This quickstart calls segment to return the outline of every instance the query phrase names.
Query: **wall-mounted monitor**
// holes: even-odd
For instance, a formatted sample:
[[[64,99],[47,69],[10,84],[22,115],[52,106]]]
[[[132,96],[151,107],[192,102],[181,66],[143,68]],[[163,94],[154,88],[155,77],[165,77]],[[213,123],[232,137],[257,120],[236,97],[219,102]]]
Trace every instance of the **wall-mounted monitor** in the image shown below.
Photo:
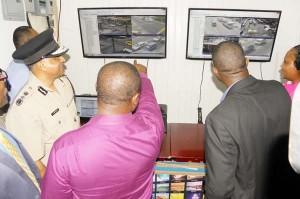
[[[83,57],[94,58],[166,58],[167,16],[167,8],[78,8],[78,12],[82,45]]]
[[[92,118],[94,115],[98,114],[98,109],[97,96],[95,95],[76,95],[76,106],[78,113],[81,118]]]
[[[252,61],[267,62],[271,60],[272,54],[277,32],[281,14],[281,11],[257,10],[238,10],[216,9],[206,9],[190,8],[188,16],[188,27],[187,40],[186,59],[192,59],[207,60],[211,59],[211,53],[214,47],[219,43],[223,41],[231,41],[239,43],[243,48],[246,56]]]

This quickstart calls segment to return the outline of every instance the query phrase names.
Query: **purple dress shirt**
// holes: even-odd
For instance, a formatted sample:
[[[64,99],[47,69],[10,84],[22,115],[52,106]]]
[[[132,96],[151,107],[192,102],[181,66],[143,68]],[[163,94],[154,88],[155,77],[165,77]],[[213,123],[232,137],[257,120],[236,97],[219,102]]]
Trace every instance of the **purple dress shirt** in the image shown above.
[[[164,132],[164,126],[160,109],[156,100],[151,82],[144,74],[141,74],[142,88],[138,108],[134,114],[129,113],[122,115],[96,115],[85,125],[78,129],[67,133],[57,140],[53,146],[47,166],[46,173],[42,181],[42,198],[47,199],[84,199],[88,198],[107,199],[118,199],[122,198],[139,199],[147,199],[151,198],[152,190],[152,178],[156,159],[159,154]]]

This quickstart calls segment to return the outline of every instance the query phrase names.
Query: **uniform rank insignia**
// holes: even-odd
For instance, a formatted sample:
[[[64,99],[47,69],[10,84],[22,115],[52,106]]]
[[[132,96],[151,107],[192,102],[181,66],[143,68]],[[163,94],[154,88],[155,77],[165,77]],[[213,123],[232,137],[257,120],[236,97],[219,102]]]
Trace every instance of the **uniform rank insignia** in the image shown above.
[[[40,86],[39,85],[38,90],[39,92],[46,96],[48,92],[47,90]]]
[[[50,114],[53,116],[58,112],[59,112],[59,108],[58,108]]]
[[[22,104],[23,100],[23,99],[20,98],[16,100],[16,105],[19,106]]]

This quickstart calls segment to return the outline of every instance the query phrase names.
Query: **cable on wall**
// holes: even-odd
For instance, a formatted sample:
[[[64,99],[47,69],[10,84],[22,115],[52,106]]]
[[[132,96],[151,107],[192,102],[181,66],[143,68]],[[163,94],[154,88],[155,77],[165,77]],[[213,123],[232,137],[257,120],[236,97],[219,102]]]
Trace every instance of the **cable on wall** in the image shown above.
[[[51,28],[50,18],[51,17],[47,16],[46,17],[48,28]]]
[[[198,107],[199,109],[200,105],[202,94],[202,86],[203,82],[204,72],[205,61],[203,61],[202,72],[201,76],[201,80],[199,90],[199,96]]]
[[[263,80],[262,69],[262,62],[260,62],[260,68],[261,80]]]
[[[26,18],[28,26],[32,28],[32,27],[29,17],[29,12],[26,12]]]
[[[147,65],[146,65],[148,69],[148,65],[149,59],[147,59]]]
[[[199,90],[199,98],[197,110],[198,112],[198,124],[203,124],[202,117],[202,107],[201,109],[200,104],[202,96],[202,87],[204,75],[205,63],[205,61],[203,61],[202,72],[201,76],[201,80]]]
[[[60,21],[61,13],[62,4],[61,0],[60,1],[59,14],[58,20],[57,31],[57,41],[59,41],[59,37],[60,27],[59,29],[60,25]]]

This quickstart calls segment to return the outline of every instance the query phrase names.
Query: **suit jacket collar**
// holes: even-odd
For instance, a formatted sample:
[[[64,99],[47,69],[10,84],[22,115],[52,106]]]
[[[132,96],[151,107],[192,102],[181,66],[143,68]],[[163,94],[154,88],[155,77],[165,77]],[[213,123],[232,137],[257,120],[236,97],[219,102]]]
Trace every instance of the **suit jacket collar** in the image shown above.
[[[233,94],[239,90],[249,86],[250,85],[251,85],[257,82],[258,80],[251,75],[248,75],[248,76],[242,79],[232,86],[228,92],[226,96],[228,96],[232,94]]]

